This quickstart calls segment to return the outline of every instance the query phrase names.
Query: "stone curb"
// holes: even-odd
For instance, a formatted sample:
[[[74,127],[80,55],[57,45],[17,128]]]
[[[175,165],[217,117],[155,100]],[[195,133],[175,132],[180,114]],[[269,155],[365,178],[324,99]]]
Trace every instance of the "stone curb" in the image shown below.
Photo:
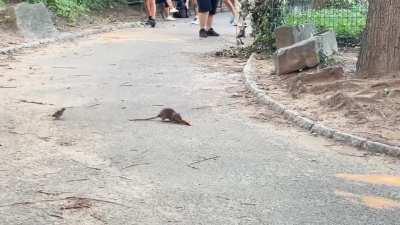
[[[374,153],[382,153],[391,156],[400,157],[400,147],[385,144],[368,140],[365,138],[341,132],[332,128],[330,128],[318,123],[311,119],[302,116],[296,112],[288,109],[286,106],[274,100],[261,89],[258,86],[256,79],[257,72],[254,65],[255,55],[252,53],[243,70],[244,81],[247,88],[257,99],[258,102],[267,106],[277,113],[281,114],[288,120],[294,123],[300,127],[311,132],[334,140],[352,146]]]
[[[132,22],[130,23],[126,23],[115,25],[106,26],[98,29],[86,31],[75,33],[69,33],[61,34],[60,36],[52,38],[44,39],[27,43],[22,44],[20,45],[3,48],[0,48],[0,54],[6,54],[16,52],[23,49],[39,47],[43,45],[47,45],[53,43],[68,41],[72,41],[79,38],[86,37],[91,35],[109,32],[128,28],[136,28],[143,27],[143,22]]]

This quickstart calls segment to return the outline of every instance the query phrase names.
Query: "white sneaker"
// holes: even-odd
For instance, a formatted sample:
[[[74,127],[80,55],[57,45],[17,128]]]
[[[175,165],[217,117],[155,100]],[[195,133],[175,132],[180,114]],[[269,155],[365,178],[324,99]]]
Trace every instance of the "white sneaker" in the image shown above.
[[[191,24],[193,24],[198,25],[199,23],[198,18],[196,17],[192,20]]]
[[[176,19],[171,16],[169,16],[165,18],[167,19],[165,20],[170,21],[176,21]]]
[[[173,8],[171,9],[170,10],[171,13],[179,12],[176,8]]]

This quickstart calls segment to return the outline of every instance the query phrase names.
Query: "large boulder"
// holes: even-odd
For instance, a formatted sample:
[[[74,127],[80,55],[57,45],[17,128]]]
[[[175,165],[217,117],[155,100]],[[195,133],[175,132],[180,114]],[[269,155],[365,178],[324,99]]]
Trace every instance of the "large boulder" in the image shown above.
[[[320,61],[319,54],[318,40],[315,38],[311,38],[306,40],[296,43],[290,46],[278,49],[275,55],[274,60],[276,72],[279,75],[297,71],[306,68],[310,68],[314,67],[318,65]]]
[[[338,52],[338,50],[335,33],[330,31],[318,34],[317,35],[289,46],[283,48],[279,48],[275,54],[274,59],[275,67],[277,75],[285,74],[298,71],[303,69],[310,68],[317,66],[320,62],[320,56],[328,57]]]
[[[316,32],[316,29],[314,25],[310,24],[306,24],[304,25],[290,26],[286,25],[280,26],[279,27],[275,29],[276,42],[277,48],[280,48],[287,47],[296,43],[307,39],[312,37]]]
[[[38,39],[54,37],[58,33],[51,18],[51,14],[50,13],[43,3],[33,4],[25,3],[21,3],[16,5],[9,7],[5,10],[5,14],[6,22],[7,26],[23,36],[28,39]]]

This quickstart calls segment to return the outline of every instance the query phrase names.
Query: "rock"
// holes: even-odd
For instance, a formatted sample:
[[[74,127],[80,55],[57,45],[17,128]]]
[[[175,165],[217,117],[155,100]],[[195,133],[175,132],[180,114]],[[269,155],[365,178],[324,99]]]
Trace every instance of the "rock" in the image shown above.
[[[336,36],[334,32],[328,31],[317,35],[306,40],[301,41],[289,46],[283,48],[279,48],[275,54],[274,60],[275,66],[276,71],[278,75],[285,74],[302,70],[307,68],[311,68],[317,66],[320,62],[320,54],[322,53],[324,57],[329,57],[338,52],[338,49],[336,40]]]
[[[7,26],[12,29],[19,33],[24,37],[28,39],[35,39],[50,38],[56,36],[58,32],[57,31],[51,18],[51,15],[43,3],[33,4],[25,3],[21,3],[10,7],[6,9],[5,17],[7,21]]]
[[[338,51],[338,47],[336,38],[336,34],[332,31],[329,31],[321,33],[315,35],[315,36],[318,40],[319,46],[320,51],[326,56],[328,57],[333,55],[337,53]]]
[[[319,46],[318,39],[313,37],[309,39],[296,43],[290,46],[278,49],[274,56],[274,60],[276,72],[279,75],[286,74],[292,72],[298,71],[306,68],[310,68],[314,67],[318,65],[320,61],[319,56]]]
[[[276,40],[276,44],[278,49],[280,48],[287,47],[296,43],[307,39],[312,37],[316,30],[314,25],[310,24],[304,24],[306,25],[290,26],[284,25],[277,28],[276,28],[275,32]]]

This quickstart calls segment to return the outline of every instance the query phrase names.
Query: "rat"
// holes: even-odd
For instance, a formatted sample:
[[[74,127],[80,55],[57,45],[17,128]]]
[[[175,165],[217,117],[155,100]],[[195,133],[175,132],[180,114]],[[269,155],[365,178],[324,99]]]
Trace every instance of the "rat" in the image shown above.
[[[55,112],[52,116],[55,120],[59,120],[62,116],[64,112],[66,109],[67,108],[61,108],[61,109]]]
[[[186,121],[182,119],[181,115],[171,108],[163,108],[158,115],[153,117],[142,119],[132,119],[128,121],[143,121],[152,120],[157,118],[161,118],[162,122],[163,121],[167,120],[175,123],[184,125],[191,126],[191,124]]]

